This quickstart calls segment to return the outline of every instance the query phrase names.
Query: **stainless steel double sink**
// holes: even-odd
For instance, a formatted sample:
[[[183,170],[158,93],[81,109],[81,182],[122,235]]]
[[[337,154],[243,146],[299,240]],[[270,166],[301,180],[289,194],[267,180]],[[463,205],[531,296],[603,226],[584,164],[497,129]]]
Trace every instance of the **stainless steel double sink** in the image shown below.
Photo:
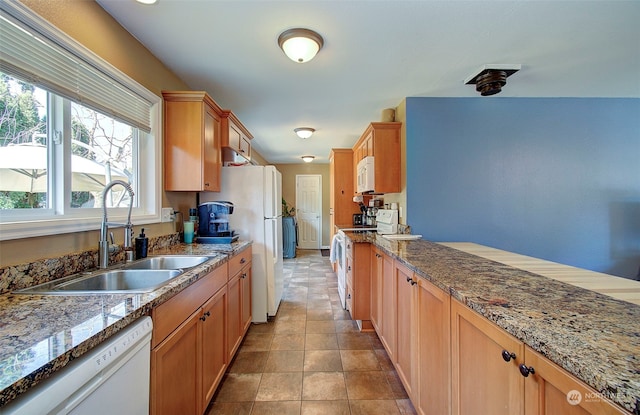
[[[194,267],[204,263],[214,257],[208,256],[166,255],[150,257],[126,264],[115,269],[108,269],[85,272],[24,289],[14,291],[15,294],[38,294],[57,295],[123,293],[141,293],[150,292],[168,283],[175,278]]]

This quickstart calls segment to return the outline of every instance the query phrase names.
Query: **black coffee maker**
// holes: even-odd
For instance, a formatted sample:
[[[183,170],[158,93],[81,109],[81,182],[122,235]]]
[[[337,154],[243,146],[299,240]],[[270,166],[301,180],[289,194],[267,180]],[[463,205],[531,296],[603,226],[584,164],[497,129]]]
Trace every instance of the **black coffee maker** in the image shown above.
[[[234,231],[229,228],[229,220],[228,215],[232,214],[234,206],[232,202],[225,201],[204,202],[198,206],[199,223],[198,234],[201,237],[229,237],[234,235]]]

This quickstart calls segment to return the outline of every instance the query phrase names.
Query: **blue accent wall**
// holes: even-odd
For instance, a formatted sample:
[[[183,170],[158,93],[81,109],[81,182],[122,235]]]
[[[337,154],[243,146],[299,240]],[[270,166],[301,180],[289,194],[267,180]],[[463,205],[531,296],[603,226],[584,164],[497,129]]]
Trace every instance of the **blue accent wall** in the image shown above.
[[[407,220],[413,232],[433,241],[467,241],[592,270],[637,279],[640,267],[640,99],[508,98],[406,98]]]

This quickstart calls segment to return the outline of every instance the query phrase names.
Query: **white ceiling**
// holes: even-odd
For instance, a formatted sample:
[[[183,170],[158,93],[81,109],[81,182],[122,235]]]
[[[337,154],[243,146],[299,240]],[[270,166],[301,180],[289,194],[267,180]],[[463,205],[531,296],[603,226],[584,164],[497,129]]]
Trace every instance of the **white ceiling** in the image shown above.
[[[271,163],[300,163],[302,154],[316,155],[316,162],[326,163],[331,148],[352,147],[369,122],[380,120],[382,109],[396,106],[406,97],[474,97],[478,99],[497,99],[504,97],[640,97],[640,1],[531,1],[424,1],[232,0],[159,0],[155,6],[144,6],[132,0],[97,0],[100,5],[194,90],[206,90],[222,107],[232,109],[254,136],[253,147]],[[306,27],[323,35],[325,45],[315,59],[305,64],[297,64],[287,58],[278,47],[277,38],[282,31],[295,27]],[[506,87],[495,97],[480,97],[473,87],[462,82],[483,65],[492,63],[522,64],[522,70],[508,78]],[[298,139],[292,129],[309,125],[317,130],[311,139]]]

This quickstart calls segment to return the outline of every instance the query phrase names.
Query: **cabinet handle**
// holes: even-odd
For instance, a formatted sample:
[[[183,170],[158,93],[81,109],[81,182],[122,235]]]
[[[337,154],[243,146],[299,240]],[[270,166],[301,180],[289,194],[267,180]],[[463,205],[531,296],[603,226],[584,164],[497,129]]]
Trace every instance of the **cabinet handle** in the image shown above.
[[[348,269],[346,270],[351,271],[351,266],[348,266]]]
[[[417,281],[411,280],[411,286],[413,286],[417,284]]]
[[[529,374],[535,374],[535,371],[533,367],[528,367],[524,364],[520,364],[519,367],[520,372],[524,377],[528,377]]]
[[[507,350],[503,350],[501,354],[502,354],[502,358],[503,358],[505,362],[509,362],[512,359],[516,360],[516,354],[512,352],[508,352]]]
[[[351,299],[351,294],[348,294],[347,299]]]
[[[201,321],[205,321],[207,318],[208,317],[211,315],[210,311],[208,311],[204,313],[200,318]]]
[[[246,263],[246,259],[243,257],[242,259],[241,257],[240,264],[244,264]]]
[[[411,282],[412,278],[411,280],[411,277],[406,277],[406,281],[409,282]]]
[[[242,273],[241,277],[242,279],[246,278],[247,274],[246,273]]]
[[[208,182],[204,183],[204,185],[205,187],[209,187],[211,185],[209,184],[211,183]]]

